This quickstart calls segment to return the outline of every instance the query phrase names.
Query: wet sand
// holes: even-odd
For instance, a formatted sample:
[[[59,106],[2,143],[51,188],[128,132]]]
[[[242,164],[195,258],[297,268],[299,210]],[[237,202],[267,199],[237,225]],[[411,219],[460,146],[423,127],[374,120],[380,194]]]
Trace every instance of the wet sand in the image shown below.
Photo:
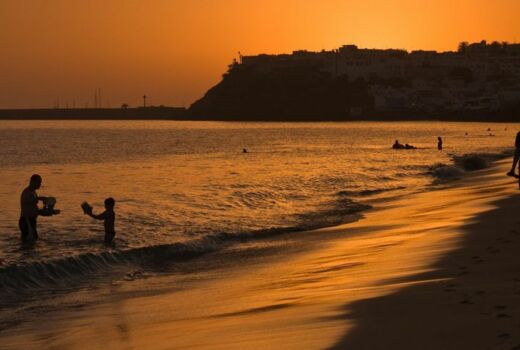
[[[200,348],[225,349],[520,349],[520,213],[520,200],[517,182],[505,175],[511,160],[506,160],[487,170],[476,172],[447,189],[423,193],[400,199],[381,209],[367,212],[365,219],[344,226],[306,233],[305,247],[263,255],[245,255],[239,267],[214,269],[182,283],[167,276],[133,281],[133,293],[117,283],[106,288],[106,302],[96,304],[83,303],[81,293],[75,295],[69,307],[34,317],[0,333],[0,349],[31,349],[41,348],[64,349],[171,349]],[[291,234],[277,239],[291,241]]]

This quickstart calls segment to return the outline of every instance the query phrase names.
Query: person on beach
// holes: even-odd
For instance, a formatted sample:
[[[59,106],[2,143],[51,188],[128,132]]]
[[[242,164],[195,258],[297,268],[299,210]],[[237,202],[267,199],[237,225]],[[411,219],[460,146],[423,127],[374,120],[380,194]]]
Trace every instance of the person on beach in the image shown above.
[[[513,161],[511,170],[505,175],[509,176],[515,176],[515,169],[520,157],[520,131],[519,131],[516,136],[515,145],[515,149]]]
[[[86,214],[95,219],[104,221],[104,226],[105,234],[104,239],[105,243],[111,243],[115,236],[115,211],[114,213],[115,200],[111,197],[104,200],[105,211],[97,216],[93,212],[93,208],[85,202],[81,205],[85,213]]]
[[[441,137],[439,135],[438,140],[438,145],[437,143],[438,150],[442,150],[443,146],[443,141]]]
[[[37,218],[39,214],[38,201],[46,201],[46,197],[38,197],[36,190],[40,189],[42,182],[41,175],[35,174],[31,176],[29,184],[21,193],[21,212],[19,222],[19,227],[21,234],[21,240],[24,242],[34,241],[38,239],[37,226]]]

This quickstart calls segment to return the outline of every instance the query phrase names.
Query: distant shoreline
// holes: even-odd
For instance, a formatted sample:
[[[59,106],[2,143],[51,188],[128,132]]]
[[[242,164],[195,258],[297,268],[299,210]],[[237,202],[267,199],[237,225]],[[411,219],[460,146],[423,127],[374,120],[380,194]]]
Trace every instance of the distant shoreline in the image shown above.
[[[337,116],[327,117],[325,112],[322,116],[311,117],[313,116],[300,117],[293,115],[273,115],[269,117],[263,117],[252,113],[243,117],[231,116],[221,116],[209,113],[207,117],[197,114],[190,113],[190,110],[182,107],[141,107],[137,108],[108,108],[34,109],[0,109],[0,120],[166,120],[189,121],[222,121],[251,122],[332,122],[377,121],[442,121],[465,122],[520,122],[520,113],[515,110],[505,111],[441,111],[437,112],[404,110],[386,111],[367,111],[352,116],[347,113],[343,116]]]
[[[182,107],[140,107],[138,108],[71,108],[27,109],[0,109],[0,120],[171,120],[179,120],[187,117],[187,109]]]

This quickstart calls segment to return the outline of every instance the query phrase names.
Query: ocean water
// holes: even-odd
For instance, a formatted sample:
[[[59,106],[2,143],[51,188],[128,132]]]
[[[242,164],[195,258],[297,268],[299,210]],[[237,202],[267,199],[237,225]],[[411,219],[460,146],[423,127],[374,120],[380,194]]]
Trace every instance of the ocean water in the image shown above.
[[[0,201],[3,205],[0,216],[0,300],[10,303],[33,290],[56,290],[78,276],[97,276],[131,268],[134,264],[156,266],[187,258],[204,259],[204,254],[231,245],[260,244],[264,237],[302,231],[301,240],[305,241],[305,230],[338,225],[358,218],[358,214],[372,207],[383,206],[394,197],[445,186],[471,170],[486,167],[491,161],[511,154],[518,124],[423,122],[305,123],[254,123],[133,121],[0,121]],[[44,177],[40,195],[56,197],[60,215],[39,218],[39,242],[26,247],[20,243],[17,225],[19,214],[19,197],[34,172]],[[92,204],[96,213],[103,211],[103,200],[110,196],[116,199],[116,243],[112,246],[103,245],[103,224],[83,215],[80,205],[85,200]],[[392,150],[394,139],[417,146],[417,150]],[[444,151],[437,151],[437,135],[444,138]]]

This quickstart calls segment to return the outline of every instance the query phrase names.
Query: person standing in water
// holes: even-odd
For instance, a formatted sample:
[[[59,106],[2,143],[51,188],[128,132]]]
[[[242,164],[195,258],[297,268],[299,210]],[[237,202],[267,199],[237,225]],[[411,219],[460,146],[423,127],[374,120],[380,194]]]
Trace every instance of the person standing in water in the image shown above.
[[[520,157],[520,132],[518,132],[516,136],[515,145],[515,149],[513,161],[511,170],[509,171],[506,175],[515,177],[515,169]]]
[[[38,239],[37,226],[37,218],[39,214],[38,201],[46,201],[46,197],[38,197],[36,190],[41,188],[42,179],[40,175],[36,174],[31,176],[29,184],[21,193],[21,212],[19,222],[19,227],[21,234],[21,239],[23,242],[34,241]]]
[[[441,137],[439,135],[438,140],[438,145],[437,143],[438,150],[442,150],[443,148],[443,141]]]
[[[84,208],[84,213],[95,219],[104,221],[104,226],[105,234],[104,239],[105,243],[111,243],[115,236],[115,213],[114,211],[115,201],[112,197],[105,199],[104,204],[105,208],[104,212],[98,215],[93,214],[93,208],[86,203],[81,206]]]

